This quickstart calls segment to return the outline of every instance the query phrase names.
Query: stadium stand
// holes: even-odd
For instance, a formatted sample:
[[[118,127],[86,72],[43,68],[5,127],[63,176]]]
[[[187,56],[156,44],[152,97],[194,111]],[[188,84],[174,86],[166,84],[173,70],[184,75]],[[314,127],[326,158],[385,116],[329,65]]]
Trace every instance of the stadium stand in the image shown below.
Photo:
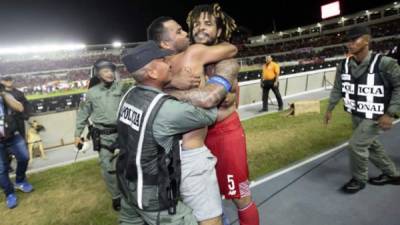
[[[261,67],[265,60],[265,56],[270,54],[281,64],[281,75],[286,75],[295,73],[328,68],[337,66],[341,59],[345,58],[346,50],[344,36],[347,29],[352,26],[361,24],[370,26],[374,39],[372,46],[373,51],[389,54],[400,45],[400,16],[398,7],[391,5],[365,11],[343,17],[326,20],[316,24],[247,38],[239,37],[233,41],[239,47],[238,60],[242,67],[242,71],[239,75],[239,81],[248,81],[260,78]],[[0,74],[15,76],[16,86],[28,94],[46,93],[68,89],[72,89],[85,87],[90,76],[90,67],[98,58],[106,58],[118,65],[118,73],[122,79],[128,78],[129,74],[121,64],[119,56],[124,47],[134,46],[138,43],[125,44],[122,48],[109,48],[105,45],[89,46],[85,50],[36,55],[0,56]],[[52,111],[59,111],[76,108],[84,96],[80,94],[32,101],[36,112],[40,113]]]

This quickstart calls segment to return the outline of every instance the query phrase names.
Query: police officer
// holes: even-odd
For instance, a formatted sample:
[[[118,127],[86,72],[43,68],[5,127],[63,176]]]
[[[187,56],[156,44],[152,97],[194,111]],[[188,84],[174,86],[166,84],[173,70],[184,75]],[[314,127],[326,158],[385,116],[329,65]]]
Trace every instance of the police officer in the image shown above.
[[[163,58],[172,53],[160,49],[154,41],[148,41],[133,49],[129,49],[122,55],[122,60],[139,85],[127,92],[120,105],[118,124],[120,153],[117,165],[117,173],[119,184],[123,197],[121,203],[120,224],[141,224],[146,223],[150,225],[157,224],[183,224],[188,225],[198,224],[190,209],[180,201],[179,192],[181,176],[180,155],[180,146],[179,142],[181,135],[192,130],[204,127],[214,123],[217,117],[217,109],[213,108],[209,110],[201,109],[187,103],[178,101],[161,91],[171,80],[171,67]],[[205,88],[195,90],[203,95],[210,94],[222,101],[231,88],[234,79],[219,73],[219,76],[208,83]],[[197,180],[193,185],[193,191],[197,190],[197,186],[206,180]],[[208,176],[213,176],[216,181],[215,173]],[[207,164],[213,164],[211,159]]]
[[[348,57],[338,66],[334,86],[330,96],[329,104],[325,116],[325,123],[328,124],[332,117],[332,111],[340,99],[344,98],[344,110],[352,114],[353,134],[349,142],[349,148],[352,179],[341,188],[345,193],[355,193],[363,189],[367,181],[371,184],[376,185],[393,184],[400,185],[400,179],[399,172],[392,161],[385,152],[383,145],[377,139],[382,130],[388,130],[392,127],[393,117],[396,113],[400,111],[400,67],[394,59],[370,52],[369,47],[371,36],[369,28],[364,26],[357,26],[350,29],[347,34],[348,41],[347,45],[349,52],[352,56]],[[379,169],[383,172],[380,176],[368,179],[368,162],[369,160]]]
[[[108,189],[112,196],[112,205],[114,210],[118,211],[120,207],[120,193],[117,186],[115,172],[115,164],[113,160],[117,135],[116,118],[119,102],[126,91],[128,87],[120,81],[117,81],[115,72],[116,66],[111,62],[105,59],[98,59],[95,63],[92,69],[92,77],[89,85],[89,89],[86,95],[86,100],[81,104],[77,113],[75,135],[75,145],[77,146],[82,143],[81,135],[86,125],[89,125],[90,119],[90,136],[93,142],[93,149],[99,152],[99,157],[102,174]]]

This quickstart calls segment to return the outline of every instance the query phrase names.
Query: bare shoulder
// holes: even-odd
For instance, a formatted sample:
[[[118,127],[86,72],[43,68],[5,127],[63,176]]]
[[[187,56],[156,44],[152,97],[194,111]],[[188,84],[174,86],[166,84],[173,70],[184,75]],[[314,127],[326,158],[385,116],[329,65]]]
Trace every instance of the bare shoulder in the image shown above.
[[[192,56],[200,53],[206,48],[206,46],[202,44],[193,44],[191,45],[186,49],[184,53],[188,56]]]

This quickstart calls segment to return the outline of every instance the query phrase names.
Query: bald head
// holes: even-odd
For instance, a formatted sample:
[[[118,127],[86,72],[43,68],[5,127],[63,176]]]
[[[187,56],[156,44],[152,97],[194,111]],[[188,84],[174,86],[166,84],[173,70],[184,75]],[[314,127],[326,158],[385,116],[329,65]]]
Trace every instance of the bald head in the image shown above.
[[[270,63],[272,61],[272,57],[273,56],[269,55],[265,57],[266,63]]]

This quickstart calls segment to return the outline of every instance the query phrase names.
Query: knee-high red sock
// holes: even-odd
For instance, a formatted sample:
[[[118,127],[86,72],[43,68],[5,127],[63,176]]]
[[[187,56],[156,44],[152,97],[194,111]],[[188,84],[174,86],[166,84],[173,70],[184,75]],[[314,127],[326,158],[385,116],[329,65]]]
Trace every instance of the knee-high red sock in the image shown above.
[[[240,225],[259,225],[259,215],[258,210],[254,202],[251,202],[248,206],[242,209],[239,209],[238,212],[239,217]]]

